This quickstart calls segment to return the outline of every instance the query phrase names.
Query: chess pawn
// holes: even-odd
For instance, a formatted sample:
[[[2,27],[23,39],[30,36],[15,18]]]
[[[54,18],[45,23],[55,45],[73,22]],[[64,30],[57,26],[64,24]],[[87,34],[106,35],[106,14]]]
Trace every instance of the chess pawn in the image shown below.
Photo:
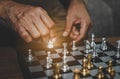
[[[67,49],[67,43],[63,43],[63,48],[64,46],[63,51],[63,55],[64,53],[68,54],[69,53]]]
[[[102,71],[102,66],[99,66],[98,71],[97,78],[100,79],[104,79],[104,73]]]
[[[60,70],[60,66],[57,62],[57,64],[55,64],[53,68],[54,68],[53,72],[54,76],[53,75],[54,79],[60,79],[61,77]]]
[[[76,44],[75,46],[76,41],[74,41],[72,42],[73,46],[72,44],[72,49],[73,51],[77,50]]]
[[[102,38],[101,50],[102,49],[104,51],[106,51],[108,47],[107,46],[106,42],[106,38]]]
[[[77,68],[73,70],[74,74],[74,79],[80,79],[80,69],[77,69]]]
[[[112,67],[112,60],[110,60],[107,68],[107,72],[109,73],[111,77],[114,77],[115,73],[115,71]]]
[[[81,70],[81,74],[84,76],[86,76],[90,73],[87,67],[87,59],[84,57],[82,60],[82,66],[83,68]]]
[[[92,59],[92,54],[88,54],[87,57],[88,61],[87,65],[88,69],[92,69],[93,68]]]
[[[83,41],[85,42],[85,53],[88,54],[90,49],[90,42],[87,40]]]

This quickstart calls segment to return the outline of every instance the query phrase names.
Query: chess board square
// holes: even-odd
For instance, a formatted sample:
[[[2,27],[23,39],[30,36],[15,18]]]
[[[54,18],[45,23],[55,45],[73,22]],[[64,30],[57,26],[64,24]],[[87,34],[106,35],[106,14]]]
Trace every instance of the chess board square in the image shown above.
[[[80,65],[76,65],[74,66],[70,66],[70,69],[73,71],[75,68],[80,69],[83,67]]]
[[[37,66],[41,64],[37,61],[33,61],[31,62],[27,62],[27,65],[30,66]]]
[[[67,56],[66,62],[67,61],[74,61],[75,60],[73,56]]]
[[[116,74],[114,78],[115,79],[120,79],[120,75],[118,74]]]
[[[46,65],[46,60],[39,60],[40,65]]]
[[[100,49],[98,48],[97,47],[96,52],[99,53],[104,52]]]
[[[73,56],[76,60],[80,60],[83,59],[84,56],[82,55],[75,55],[77,56]]]
[[[77,47],[79,51],[86,49],[85,48],[85,46],[81,46]]]
[[[78,55],[82,55],[84,54],[79,51],[71,51],[70,53],[74,56]]]
[[[98,74],[98,69],[92,69],[91,71],[90,69],[90,73],[92,76],[96,76],[97,72]]]
[[[51,57],[54,58],[60,58],[59,54],[51,54]]]
[[[63,61],[63,59],[61,58],[54,58],[53,61],[55,63],[59,63]]]
[[[53,69],[48,69],[50,70],[45,70],[46,75],[48,76],[52,76],[53,74]]]
[[[43,55],[45,56],[36,56],[38,60],[42,60],[46,59],[47,56]]]
[[[92,63],[98,68],[99,66],[103,66],[101,67],[106,68],[108,65],[107,64],[103,62],[98,62],[100,63]]]
[[[120,60],[116,60],[116,63],[120,64]]]
[[[33,78],[46,77],[46,76],[45,72],[41,71],[37,72],[33,72],[32,75]]]
[[[77,61],[70,61],[66,64],[68,64],[68,66],[72,66],[79,65],[79,62]]]
[[[30,66],[29,69],[32,73],[33,72],[43,71],[43,68],[39,65],[37,66]]]
[[[116,52],[114,51],[106,51],[105,54],[107,54],[109,56],[115,56]]]
[[[35,52],[35,56],[47,55],[46,54],[46,52],[44,51],[35,51],[34,54]]]
[[[114,67],[115,71],[120,73],[120,66],[114,66],[113,69]]]
[[[100,57],[101,60],[105,62],[108,62],[110,60],[114,60],[110,57],[109,56],[105,57]]]
[[[64,73],[66,74],[62,74],[62,78],[65,79],[73,79],[73,73]]]
[[[61,48],[59,48],[54,50],[58,53],[62,53],[63,49]]]

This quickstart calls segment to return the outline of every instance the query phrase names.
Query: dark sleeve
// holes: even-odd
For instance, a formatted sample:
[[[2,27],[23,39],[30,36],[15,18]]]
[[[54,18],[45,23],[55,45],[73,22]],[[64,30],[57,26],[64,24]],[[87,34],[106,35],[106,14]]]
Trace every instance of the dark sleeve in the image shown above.
[[[67,9],[69,5],[71,0],[59,0],[63,5],[66,9]]]

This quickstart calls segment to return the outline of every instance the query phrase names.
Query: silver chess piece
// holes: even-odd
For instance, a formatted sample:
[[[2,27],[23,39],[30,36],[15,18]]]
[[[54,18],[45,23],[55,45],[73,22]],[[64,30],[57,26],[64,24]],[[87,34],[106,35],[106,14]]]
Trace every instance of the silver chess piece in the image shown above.
[[[73,46],[72,44],[72,49],[73,51],[77,50],[76,43],[76,41],[74,41],[72,42]]]
[[[120,58],[120,41],[118,41],[117,51],[116,56],[118,58]]]
[[[63,72],[65,72],[69,71],[70,68],[69,67],[67,64],[67,57],[65,53],[63,56],[63,61],[62,68]]]
[[[28,62],[29,62],[33,61],[33,57],[34,58],[32,54],[32,50],[30,48],[28,51]]]
[[[92,32],[91,39],[91,47],[92,49],[95,43],[95,36]]]
[[[53,60],[52,60],[51,56],[51,52],[47,52],[48,56],[46,58],[46,63],[47,61],[46,68],[48,69],[52,67]]]
[[[67,43],[63,43],[63,55],[64,53],[68,54],[69,53],[67,49]]]
[[[94,58],[98,57],[98,55],[96,51],[96,44],[94,44],[93,49],[93,53],[92,57]]]
[[[85,45],[85,52],[87,55],[90,51],[91,47],[90,46],[90,42],[87,40],[84,41]]]
[[[106,38],[103,37],[102,40],[101,48],[104,52],[105,51],[108,49],[106,42]]]

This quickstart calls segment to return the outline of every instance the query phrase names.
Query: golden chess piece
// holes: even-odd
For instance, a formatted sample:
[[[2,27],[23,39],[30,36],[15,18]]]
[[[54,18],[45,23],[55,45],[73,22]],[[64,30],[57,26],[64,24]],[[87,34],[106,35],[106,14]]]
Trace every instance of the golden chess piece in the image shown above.
[[[74,74],[74,79],[80,79],[80,69],[77,68],[73,70]]]
[[[110,60],[107,68],[107,71],[111,77],[114,77],[115,73],[115,71],[112,67],[112,60]]]
[[[81,73],[83,76],[87,76],[90,72],[87,67],[87,59],[84,57],[82,61],[82,67],[84,68],[81,69]]]
[[[102,66],[99,66],[98,71],[97,78],[100,79],[104,79],[104,73],[102,71]]]
[[[54,65],[54,67],[53,74],[54,74],[53,78],[56,79],[60,79],[61,78],[60,69],[60,65],[58,63]]]
[[[92,69],[93,67],[92,58],[92,54],[88,54],[87,57],[88,61],[87,65],[88,69]]]

